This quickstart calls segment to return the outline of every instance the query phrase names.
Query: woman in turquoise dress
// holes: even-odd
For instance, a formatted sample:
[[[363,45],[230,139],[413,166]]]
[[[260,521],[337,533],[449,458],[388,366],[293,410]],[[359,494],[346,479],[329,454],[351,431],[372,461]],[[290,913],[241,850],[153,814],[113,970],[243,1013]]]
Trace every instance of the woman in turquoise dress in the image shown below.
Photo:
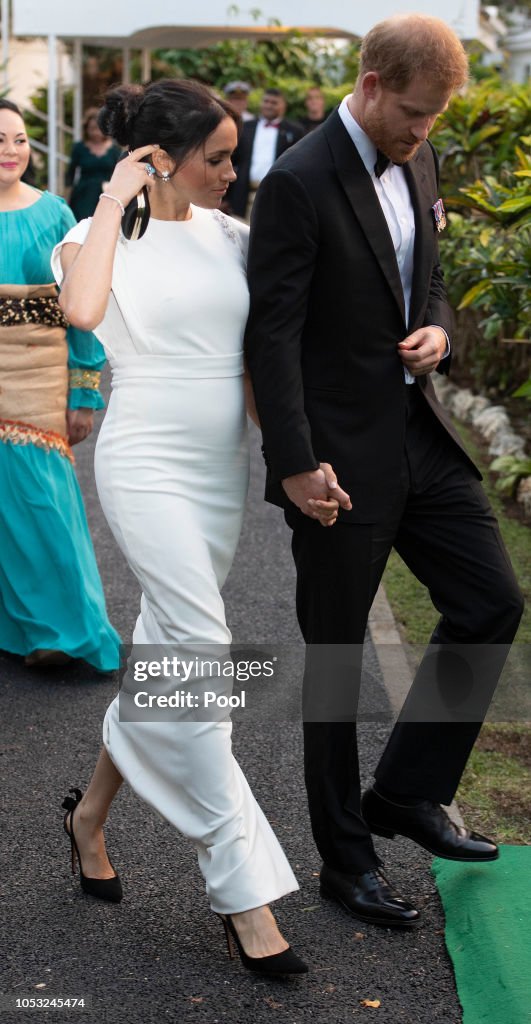
[[[94,336],[68,326],[59,307],[50,264],[51,250],[75,221],[65,201],[47,192],[41,193],[21,180],[29,160],[30,150],[22,117],[13,103],[0,99],[0,631],[0,649],[25,657],[27,663],[35,666],[82,658],[103,673],[118,667],[120,638],[108,620],[103,592],[77,480],[71,446],[84,439],[92,428],[93,410],[104,406],[97,386],[104,357],[102,348]]]
[[[97,108],[90,108],[85,114],[83,125],[83,139],[74,143],[72,150],[70,164],[66,175],[67,184],[73,186],[70,198],[70,206],[78,222],[93,215],[102,190],[103,183],[110,180],[115,166],[122,154],[122,149],[110,139],[103,135],[97,123]]]

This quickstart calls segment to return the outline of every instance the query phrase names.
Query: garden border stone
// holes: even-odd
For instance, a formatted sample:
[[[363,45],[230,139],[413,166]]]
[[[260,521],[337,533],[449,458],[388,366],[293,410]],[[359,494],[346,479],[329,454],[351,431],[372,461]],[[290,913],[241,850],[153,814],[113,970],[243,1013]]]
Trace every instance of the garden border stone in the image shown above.
[[[506,411],[501,405],[491,405],[485,396],[473,393],[470,389],[458,387],[446,378],[434,374],[432,378],[439,401],[456,418],[474,427],[488,443],[488,453],[494,457],[510,455],[520,458],[526,458],[525,442],[523,438],[516,434],[511,425]],[[531,475],[520,480],[516,494],[516,500],[520,507],[525,518],[531,520]]]

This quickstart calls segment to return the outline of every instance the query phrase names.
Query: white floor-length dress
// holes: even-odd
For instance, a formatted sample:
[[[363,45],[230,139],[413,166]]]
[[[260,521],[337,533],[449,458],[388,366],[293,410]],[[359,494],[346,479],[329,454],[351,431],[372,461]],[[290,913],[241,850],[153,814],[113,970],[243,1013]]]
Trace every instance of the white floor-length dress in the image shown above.
[[[231,566],[239,536],[248,482],[248,449],[243,387],[243,333],[249,305],[244,263],[248,228],[218,212],[192,207],[192,219],[178,222],[151,219],[143,239],[128,243],[121,235],[116,248],[111,295],[104,320],[94,332],[103,344],[112,369],[112,394],[96,448],[96,480],[102,507],[115,537],[142,587],[141,608],[132,643],[170,646],[206,644],[226,649],[231,640],[220,591]],[[246,910],[272,901],[298,887],[285,856],[231,752],[231,722],[122,722],[116,697],[104,717],[104,743],[114,764],[137,793],[194,842],[213,911],[224,913]],[[91,221],[81,221],[62,241],[84,243]],[[53,269],[61,283],[60,246],[54,251]]]

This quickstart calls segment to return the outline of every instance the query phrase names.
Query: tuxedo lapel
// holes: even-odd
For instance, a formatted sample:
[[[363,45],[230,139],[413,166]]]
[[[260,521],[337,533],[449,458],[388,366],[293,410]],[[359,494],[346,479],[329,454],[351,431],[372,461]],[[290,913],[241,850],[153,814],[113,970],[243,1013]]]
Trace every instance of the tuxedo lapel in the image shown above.
[[[336,112],[328,118],[322,127],[327,137],[338,178],[346,194],[355,215],[370,245],[395,298],[405,323],[405,306],[401,280],[393,243],[385,217],[371,180],[354,144],[348,134]]]
[[[431,209],[433,201],[433,181],[427,171],[425,151],[420,151],[416,158],[404,165],[404,169],[414,211],[415,229],[414,262],[409,322],[412,330],[419,311],[425,303],[427,274],[431,273],[432,261],[434,228]]]
[[[246,149],[249,154],[249,159],[252,151],[258,123],[258,119],[251,122],[244,122],[243,132],[243,136],[245,139]]]

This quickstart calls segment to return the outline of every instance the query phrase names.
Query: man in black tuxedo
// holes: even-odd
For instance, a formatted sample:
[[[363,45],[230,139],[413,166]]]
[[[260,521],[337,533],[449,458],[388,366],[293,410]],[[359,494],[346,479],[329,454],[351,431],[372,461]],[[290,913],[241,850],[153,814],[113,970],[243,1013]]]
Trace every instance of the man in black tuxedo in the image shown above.
[[[233,157],[233,162],[237,175],[236,181],[231,184],[227,193],[226,210],[242,218],[247,217],[252,200],[260,182],[276,159],[305,134],[301,125],[284,117],[286,103],[282,92],[275,88],[265,90],[261,104],[261,113],[258,119],[244,123],[238,145]]]
[[[493,841],[453,824],[441,806],[451,803],[521,617],[522,599],[495,520],[479,482],[480,476],[435,394],[430,371],[449,372],[452,326],[438,255],[437,236],[444,226],[444,209],[438,195],[438,161],[427,134],[467,75],[467,58],[457,36],[439,19],[410,15],[391,18],[374,27],[363,41],[359,76],[354,91],[325,122],[283,156],[260,185],[253,212],[248,272],[252,297],[245,349],[262,427],[267,471],[266,498],[284,508],[297,570],[297,614],[308,647],[304,686],[305,774],[313,833],[323,860],[320,889],[361,919],[383,925],[413,925],[419,912],[395,892],[381,871],[370,834],[407,836],[438,856],[459,860],[493,860],[499,854]],[[375,784],[361,799],[355,724],[360,658],[369,610],[392,546],[427,588],[441,616],[402,712],[375,772]],[[339,509],[324,530],[315,517],[335,495]]]

